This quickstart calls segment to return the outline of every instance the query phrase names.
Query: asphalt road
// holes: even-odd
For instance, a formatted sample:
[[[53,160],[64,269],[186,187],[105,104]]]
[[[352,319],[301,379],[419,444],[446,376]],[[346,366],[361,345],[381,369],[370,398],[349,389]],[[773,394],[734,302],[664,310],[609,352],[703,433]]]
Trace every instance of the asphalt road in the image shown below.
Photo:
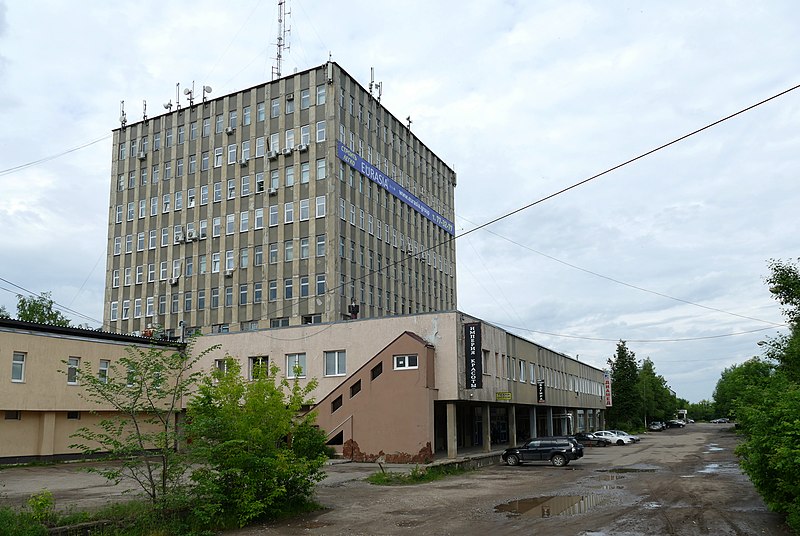
[[[781,516],[769,512],[747,478],[739,470],[733,450],[738,441],[730,425],[694,424],[687,427],[643,435],[640,444],[586,449],[586,456],[561,469],[545,464],[532,464],[519,467],[496,465],[426,484],[398,487],[372,486],[362,479],[378,469],[374,464],[339,463],[326,468],[328,477],[316,487],[316,500],[326,508],[307,516],[275,524],[264,524],[228,532],[225,536],[287,535],[496,535],[569,535],[594,536],[671,535],[789,535]],[[0,504],[22,505],[29,495],[45,488],[54,493],[57,508],[93,508],[120,499],[127,486],[112,486],[99,476],[82,471],[82,464],[61,464],[50,466],[14,467],[0,469]],[[409,466],[391,466],[389,470],[410,470]]]

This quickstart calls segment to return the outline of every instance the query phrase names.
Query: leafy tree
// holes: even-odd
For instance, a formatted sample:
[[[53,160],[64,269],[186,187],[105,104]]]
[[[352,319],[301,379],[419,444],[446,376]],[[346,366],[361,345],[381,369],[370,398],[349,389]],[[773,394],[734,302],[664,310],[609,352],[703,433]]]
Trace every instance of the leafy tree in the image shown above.
[[[642,399],[641,391],[638,382],[638,371],[634,353],[627,348],[625,341],[618,341],[616,354],[608,360],[611,371],[613,405],[607,411],[607,417],[610,427],[622,429],[638,429],[642,419],[641,403]]]
[[[17,319],[23,321],[66,327],[70,327],[70,320],[61,313],[53,308],[55,302],[51,298],[51,293],[44,292],[38,297],[18,295],[17,312]]]
[[[736,417],[736,411],[739,406],[755,403],[759,397],[758,390],[768,385],[774,368],[772,364],[757,357],[754,357],[744,363],[733,365],[723,370],[717,384],[713,395],[715,408],[718,417]]]
[[[668,387],[666,381],[662,376],[657,374],[653,363],[648,357],[642,361],[642,363],[639,373],[638,383],[642,399],[641,406],[646,416],[648,421],[666,421],[674,416],[678,408],[678,402],[676,398]]]
[[[744,377],[746,366],[763,374],[740,379],[741,394],[732,401],[744,440],[736,450],[741,458],[741,465],[772,510],[785,513],[790,527],[800,533],[800,417],[797,412],[800,407],[800,269],[797,264],[771,260],[769,266],[772,274],[765,279],[774,298],[782,305],[789,324],[789,333],[780,335],[764,344],[764,358],[751,360],[735,371]],[[717,385],[734,384],[737,375],[726,369]]]
[[[699,421],[701,420],[706,421],[716,418],[716,412],[714,402],[705,399],[698,402],[689,404],[687,408],[689,413],[688,413],[690,417]]]
[[[324,477],[321,468],[325,459],[325,435],[313,428],[313,413],[301,415],[302,409],[311,403],[308,397],[317,384],[313,379],[303,388],[296,379],[290,384],[285,378],[277,379],[279,369],[274,365],[251,381],[243,379],[238,361],[228,357],[224,371],[217,369],[204,377],[197,393],[188,406],[188,431],[192,453],[205,464],[191,475],[197,484],[195,516],[218,520],[222,516],[229,516],[242,525],[254,519],[263,518],[307,504],[312,496],[314,485]]]
[[[84,391],[81,396],[103,408],[94,413],[106,416],[94,428],[84,427],[72,435],[83,442],[70,446],[89,454],[105,451],[109,457],[121,462],[109,468],[101,468],[94,470],[116,483],[125,478],[134,480],[154,506],[161,511],[172,506],[175,499],[179,498],[189,465],[186,455],[177,449],[182,436],[178,421],[184,400],[195,387],[201,372],[194,370],[196,364],[203,356],[218,347],[211,347],[195,357],[191,355],[193,340],[184,347],[169,349],[161,347],[128,347],[126,356],[111,364],[107,374],[94,375],[89,362],[78,373],[78,380]]]
[[[9,319],[11,318],[4,306],[0,306],[0,319]]]

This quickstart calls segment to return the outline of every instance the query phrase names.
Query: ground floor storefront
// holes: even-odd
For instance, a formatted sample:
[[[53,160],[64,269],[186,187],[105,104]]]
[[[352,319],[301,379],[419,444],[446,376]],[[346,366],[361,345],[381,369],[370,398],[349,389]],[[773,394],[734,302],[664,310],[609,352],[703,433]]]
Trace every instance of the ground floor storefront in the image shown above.
[[[589,408],[569,408],[553,406],[513,404],[503,403],[483,403],[464,401],[436,401],[434,405],[434,424],[435,442],[434,449],[436,453],[447,453],[447,457],[453,458],[458,456],[458,451],[466,449],[473,450],[480,446],[486,453],[494,449],[498,445],[514,445],[531,437],[569,435],[579,432],[600,429],[604,426],[604,415],[602,410]]]

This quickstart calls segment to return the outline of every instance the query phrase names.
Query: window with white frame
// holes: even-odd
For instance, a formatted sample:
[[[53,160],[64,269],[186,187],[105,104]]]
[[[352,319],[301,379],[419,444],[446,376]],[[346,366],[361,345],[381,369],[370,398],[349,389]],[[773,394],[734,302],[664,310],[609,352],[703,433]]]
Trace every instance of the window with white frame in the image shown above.
[[[23,352],[14,352],[12,358],[12,362],[11,381],[17,383],[21,383],[25,381],[25,363],[27,354]]]
[[[102,383],[107,383],[109,375],[110,361],[101,359],[99,362],[98,376],[98,380]]]
[[[395,370],[416,369],[418,368],[418,355],[393,355],[394,367]]]
[[[324,351],[324,376],[342,376],[346,375],[346,352],[342,349],[337,351]]]
[[[78,381],[78,370],[80,363],[80,357],[69,357],[67,365],[67,383],[70,385],[77,385]]]
[[[249,358],[249,379],[254,380],[267,377],[269,372],[269,363],[268,356],[254,356]]]
[[[286,355],[286,377],[290,379],[299,378],[306,378],[306,353],[294,353]]]

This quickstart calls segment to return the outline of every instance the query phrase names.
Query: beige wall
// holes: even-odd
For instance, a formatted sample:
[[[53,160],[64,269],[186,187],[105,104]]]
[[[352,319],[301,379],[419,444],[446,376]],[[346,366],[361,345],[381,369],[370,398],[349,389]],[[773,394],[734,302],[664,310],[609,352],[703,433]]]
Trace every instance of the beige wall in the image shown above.
[[[435,353],[433,348],[415,335],[405,332],[323,399],[314,409],[317,413],[317,422],[330,438],[342,432],[343,439],[342,452],[345,457],[358,461],[374,461],[382,457],[388,463],[426,463],[433,459],[433,435],[434,431],[433,404],[437,397],[434,373]],[[394,355],[415,355],[418,359],[418,368],[394,370]],[[382,373],[373,380],[371,371],[377,366],[382,366]],[[361,389],[351,396],[353,386],[360,382]],[[335,409],[332,403],[341,400],[341,406]]]
[[[89,412],[111,410],[111,406],[102,406],[81,397],[85,390],[79,385],[70,385],[67,381],[65,361],[70,357],[80,357],[81,371],[88,363],[93,373],[97,373],[101,359],[114,363],[127,354],[127,349],[134,343],[134,339],[98,340],[91,331],[84,336],[49,332],[47,328],[42,330],[10,329],[2,327],[0,331],[0,458],[64,456],[78,454],[77,450],[68,447],[77,441],[70,437],[79,427],[94,427],[102,418]],[[25,353],[24,382],[11,382],[12,357],[15,351]],[[20,419],[7,419],[6,411],[20,412]],[[79,412],[79,419],[67,419],[67,412]]]

